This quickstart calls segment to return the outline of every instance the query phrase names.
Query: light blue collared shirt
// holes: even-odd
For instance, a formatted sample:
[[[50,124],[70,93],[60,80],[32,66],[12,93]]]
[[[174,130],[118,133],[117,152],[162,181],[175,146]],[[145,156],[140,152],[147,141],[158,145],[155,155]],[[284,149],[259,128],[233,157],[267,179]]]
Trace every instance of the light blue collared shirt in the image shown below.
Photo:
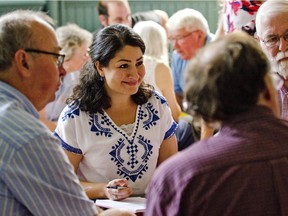
[[[0,81],[0,183],[0,215],[95,215],[96,211],[93,202],[88,199],[80,184],[68,159],[61,147],[59,142],[52,134],[38,119],[39,115],[32,103],[21,93],[14,88],[5,83]]]

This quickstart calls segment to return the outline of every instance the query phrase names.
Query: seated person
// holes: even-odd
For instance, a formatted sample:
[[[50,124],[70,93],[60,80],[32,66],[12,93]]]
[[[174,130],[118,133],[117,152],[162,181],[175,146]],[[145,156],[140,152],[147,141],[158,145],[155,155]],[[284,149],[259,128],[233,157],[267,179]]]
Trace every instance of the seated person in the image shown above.
[[[148,184],[157,166],[169,157],[177,152],[177,145],[175,133],[177,123],[173,120],[171,112],[166,100],[158,93],[154,91],[152,86],[144,83],[145,68],[143,64],[143,57],[145,49],[145,44],[139,35],[126,25],[119,24],[106,27],[99,31],[93,43],[89,52],[91,60],[87,63],[81,71],[80,83],[74,88],[72,96],[69,98],[70,104],[64,108],[59,118],[55,134],[61,141],[62,145],[72,164],[87,194],[91,199],[104,198],[115,200],[121,200],[133,195],[143,195]],[[125,186],[118,190],[106,188],[108,186]]]
[[[287,186],[288,178],[288,123],[279,118],[278,95],[267,57],[262,51],[257,41],[247,34],[242,32],[233,32],[216,41],[209,44],[200,51],[187,66],[186,85],[185,93],[187,98],[188,108],[193,116],[198,116],[213,125],[221,124],[221,129],[218,135],[198,142],[165,161],[156,171],[148,187],[147,198],[146,215],[207,215],[211,216],[228,215],[267,215],[271,216],[288,215],[288,190]]]
[[[79,27],[75,24],[67,24],[67,25],[59,27],[56,30],[57,39],[61,48],[61,53],[65,54],[65,59],[63,65],[64,69],[66,70],[67,74],[63,79],[62,84],[57,91],[55,100],[47,104],[45,108],[41,112],[40,110],[41,121],[49,127],[51,131],[55,130],[58,119],[63,109],[66,105],[66,100],[72,92],[72,90],[79,80],[80,70],[89,58],[88,51],[90,46],[92,42],[92,34],[88,31]]]

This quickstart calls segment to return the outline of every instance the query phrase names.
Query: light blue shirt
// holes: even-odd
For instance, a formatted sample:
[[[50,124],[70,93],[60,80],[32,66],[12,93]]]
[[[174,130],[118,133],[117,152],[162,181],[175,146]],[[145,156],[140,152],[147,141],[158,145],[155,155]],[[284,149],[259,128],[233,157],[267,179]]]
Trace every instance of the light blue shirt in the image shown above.
[[[173,51],[172,58],[172,72],[174,84],[174,91],[175,93],[179,93],[183,92],[184,88],[184,84],[185,80],[184,79],[184,75],[187,63],[189,62],[189,60],[185,60],[181,58],[177,51]],[[207,37],[206,40],[205,45],[214,39],[214,34],[210,33]]]
[[[26,97],[18,91],[5,83],[0,81],[0,181],[0,215],[95,215],[96,213],[93,202],[88,199],[79,182],[67,157],[61,148],[60,143],[38,119],[38,114],[36,109]]]

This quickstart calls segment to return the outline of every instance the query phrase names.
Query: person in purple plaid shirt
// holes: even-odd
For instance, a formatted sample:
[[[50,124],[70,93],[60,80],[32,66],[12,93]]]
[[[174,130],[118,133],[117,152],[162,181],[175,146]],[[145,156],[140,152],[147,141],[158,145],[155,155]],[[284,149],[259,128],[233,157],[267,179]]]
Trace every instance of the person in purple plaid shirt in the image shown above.
[[[187,70],[185,92],[190,112],[195,117],[200,117],[213,126],[220,125],[221,129],[217,135],[198,142],[165,161],[156,171],[148,187],[147,194],[147,203],[145,215],[170,216],[179,215],[207,215],[211,216],[228,215],[239,216],[248,215],[259,216],[267,215],[271,216],[288,215],[288,128],[288,122],[279,118],[278,96],[276,86],[277,80],[270,71],[270,65],[266,56],[262,51],[257,41],[245,33],[241,32],[233,32],[205,46],[188,65]]]

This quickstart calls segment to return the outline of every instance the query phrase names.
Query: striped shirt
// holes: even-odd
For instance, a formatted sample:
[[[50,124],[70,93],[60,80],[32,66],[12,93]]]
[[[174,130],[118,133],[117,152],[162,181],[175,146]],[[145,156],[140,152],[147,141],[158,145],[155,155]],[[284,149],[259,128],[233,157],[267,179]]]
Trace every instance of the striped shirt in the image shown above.
[[[0,215],[95,215],[96,211],[93,202],[88,199],[80,184],[68,159],[61,148],[58,140],[52,136],[50,132],[38,119],[38,114],[36,110],[29,100],[22,94],[18,91],[5,83],[0,81],[0,179]]]

